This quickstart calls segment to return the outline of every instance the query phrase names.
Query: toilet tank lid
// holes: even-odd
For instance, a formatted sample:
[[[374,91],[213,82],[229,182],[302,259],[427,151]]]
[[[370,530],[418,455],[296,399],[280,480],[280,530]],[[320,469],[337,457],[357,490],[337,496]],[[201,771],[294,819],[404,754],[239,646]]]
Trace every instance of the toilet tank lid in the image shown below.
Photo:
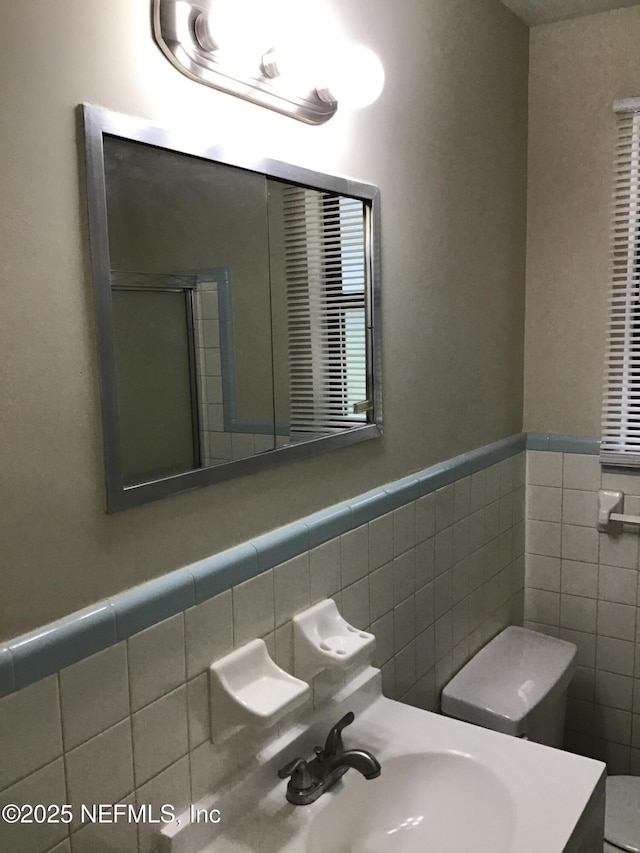
[[[529,714],[544,698],[565,689],[573,672],[577,648],[574,644],[520,627],[510,626],[493,639],[465,665],[443,690],[441,704],[442,713],[515,736],[527,733],[526,721]]]

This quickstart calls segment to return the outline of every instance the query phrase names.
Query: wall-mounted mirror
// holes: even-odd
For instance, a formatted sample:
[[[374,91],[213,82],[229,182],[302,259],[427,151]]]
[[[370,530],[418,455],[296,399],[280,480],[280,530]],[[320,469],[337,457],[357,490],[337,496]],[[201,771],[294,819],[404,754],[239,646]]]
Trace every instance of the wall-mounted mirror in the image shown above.
[[[98,320],[108,511],[112,511],[381,435],[379,263],[377,259],[379,227],[378,192],[375,187],[271,161],[247,162],[174,131],[85,105],[84,117],[91,248]]]

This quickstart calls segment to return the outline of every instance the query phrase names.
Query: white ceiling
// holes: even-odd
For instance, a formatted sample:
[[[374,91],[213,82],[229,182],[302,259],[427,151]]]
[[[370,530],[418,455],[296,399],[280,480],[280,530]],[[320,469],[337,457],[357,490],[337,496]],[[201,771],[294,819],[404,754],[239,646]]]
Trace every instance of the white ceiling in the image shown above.
[[[503,0],[501,1],[530,26],[613,10],[619,8],[640,5],[639,0]]]

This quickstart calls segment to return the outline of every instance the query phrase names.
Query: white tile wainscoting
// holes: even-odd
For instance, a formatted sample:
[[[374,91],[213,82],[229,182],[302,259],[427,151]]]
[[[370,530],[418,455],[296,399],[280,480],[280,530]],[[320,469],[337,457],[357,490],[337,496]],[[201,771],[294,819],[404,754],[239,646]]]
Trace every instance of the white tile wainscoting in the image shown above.
[[[220,748],[209,743],[207,666],[213,660],[254,637],[263,637],[278,665],[292,671],[292,615],[327,596],[335,599],[347,620],[377,635],[376,665],[382,669],[385,694],[428,709],[437,709],[440,687],[492,636],[508,624],[522,624],[524,601],[525,454],[519,453],[376,518],[67,667],[0,700],[0,805],[17,802],[71,803],[77,816],[81,803],[120,803],[158,807],[167,802],[179,810],[203,797],[254,756],[259,741],[242,732]],[[55,824],[14,827],[0,823],[0,849],[20,853],[100,853],[117,849],[121,853],[150,853],[156,827],[131,823],[78,825],[77,817],[71,825]],[[339,680],[322,674],[314,679],[313,702],[319,704],[336,689]]]
[[[625,525],[617,535],[597,532],[597,492],[601,487],[625,491],[625,513],[640,514],[640,476],[602,472],[596,455],[527,450],[527,520],[525,625],[571,641],[578,645],[578,670],[570,688],[567,716],[566,748],[607,762],[610,773],[640,773],[640,625],[638,614],[640,602],[638,528]]]

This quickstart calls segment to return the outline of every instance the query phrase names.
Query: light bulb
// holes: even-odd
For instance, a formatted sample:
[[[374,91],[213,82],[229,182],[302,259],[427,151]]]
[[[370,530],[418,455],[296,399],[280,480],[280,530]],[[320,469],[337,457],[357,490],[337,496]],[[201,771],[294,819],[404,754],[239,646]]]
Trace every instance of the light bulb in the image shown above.
[[[325,101],[337,101],[339,105],[350,108],[357,108],[367,106],[375,101],[383,90],[385,78],[384,69],[380,60],[372,50],[362,45],[346,45],[338,52],[330,70],[317,88],[318,96]]]
[[[292,83],[297,90],[308,89],[313,89],[317,80],[322,76],[322,60],[321,51],[313,45],[288,42],[283,44],[277,43],[271,51],[263,57],[263,66],[266,74],[273,78],[284,78]]]
[[[214,0],[209,10],[200,14],[195,23],[195,31],[198,42],[205,51],[224,53],[225,61],[245,65],[249,64],[258,65],[263,54],[271,46],[273,39],[272,21],[267,0]]]
[[[266,74],[273,78],[283,78],[290,82],[298,89],[304,88],[313,89],[319,79],[324,79],[327,56],[340,40],[340,32],[337,20],[328,5],[321,0],[311,3],[300,0],[273,0],[273,28],[274,38],[273,49],[263,57],[263,64]]]

